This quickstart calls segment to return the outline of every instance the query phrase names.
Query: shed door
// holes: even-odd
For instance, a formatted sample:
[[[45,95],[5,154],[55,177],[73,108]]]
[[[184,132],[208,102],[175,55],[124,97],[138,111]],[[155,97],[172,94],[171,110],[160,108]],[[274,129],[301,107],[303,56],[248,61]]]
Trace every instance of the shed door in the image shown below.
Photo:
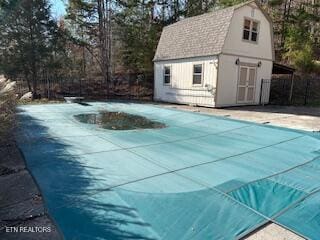
[[[237,102],[242,103],[250,103],[254,102],[255,91],[256,73],[256,68],[254,67],[240,66],[239,78],[238,85]]]

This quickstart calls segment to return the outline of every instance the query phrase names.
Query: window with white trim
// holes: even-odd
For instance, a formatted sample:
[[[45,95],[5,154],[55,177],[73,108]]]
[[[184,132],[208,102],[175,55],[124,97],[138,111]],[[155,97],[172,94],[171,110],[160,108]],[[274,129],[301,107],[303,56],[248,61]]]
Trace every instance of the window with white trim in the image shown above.
[[[202,83],[202,79],[203,73],[202,75],[203,68],[202,64],[197,64],[193,65],[193,85],[201,85]]]
[[[171,67],[169,66],[165,66],[164,69],[164,84],[168,85],[169,84],[171,83]]]
[[[244,20],[243,35],[243,39],[249,41],[253,42],[257,42],[258,40],[258,33],[259,23],[256,21],[248,19],[246,19]]]

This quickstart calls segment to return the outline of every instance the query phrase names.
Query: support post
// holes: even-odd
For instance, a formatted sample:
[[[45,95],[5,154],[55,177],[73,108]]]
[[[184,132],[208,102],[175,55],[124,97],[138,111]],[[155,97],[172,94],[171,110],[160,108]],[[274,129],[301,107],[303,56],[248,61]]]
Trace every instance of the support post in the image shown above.
[[[307,105],[308,101],[309,90],[310,86],[310,80],[308,77],[307,82],[306,89],[305,90],[305,94],[304,105]]]
[[[293,102],[292,101],[293,92],[294,82],[294,74],[292,74],[291,77],[291,85],[289,99],[289,103]]]
[[[46,72],[47,87],[47,95],[48,101],[50,98],[50,84],[48,74],[48,72]]]
[[[261,79],[260,93],[260,105],[264,105],[262,102],[263,86],[264,79]]]

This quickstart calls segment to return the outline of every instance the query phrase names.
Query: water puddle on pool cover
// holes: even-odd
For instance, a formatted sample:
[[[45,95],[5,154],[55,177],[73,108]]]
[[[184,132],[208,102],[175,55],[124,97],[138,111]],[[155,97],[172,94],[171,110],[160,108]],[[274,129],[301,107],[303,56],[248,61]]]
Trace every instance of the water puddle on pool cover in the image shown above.
[[[144,129],[163,128],[167,126],[160,122],[154,121],[142,116],[130,114],[122,112],[114,112],[102,111],[98,113],[82,114],[76,115],[74,116],[79,122],[91,124],[95,124],[101,128],[113,130],[125,130]]]

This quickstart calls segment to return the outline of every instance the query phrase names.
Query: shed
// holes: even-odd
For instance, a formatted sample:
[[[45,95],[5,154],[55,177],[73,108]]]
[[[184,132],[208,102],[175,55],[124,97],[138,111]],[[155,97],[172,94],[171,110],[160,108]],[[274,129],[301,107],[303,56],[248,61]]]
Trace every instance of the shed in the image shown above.
[[[218,107],[259,104],[261,79],[271,79],[274,56],[272,22],[270,18],[256,1],[249,1],[244,3],[197,16],[184,19],[164,28],[160,38],[154,59],[155,82],[154,87],[154,99],[160,101]]]

